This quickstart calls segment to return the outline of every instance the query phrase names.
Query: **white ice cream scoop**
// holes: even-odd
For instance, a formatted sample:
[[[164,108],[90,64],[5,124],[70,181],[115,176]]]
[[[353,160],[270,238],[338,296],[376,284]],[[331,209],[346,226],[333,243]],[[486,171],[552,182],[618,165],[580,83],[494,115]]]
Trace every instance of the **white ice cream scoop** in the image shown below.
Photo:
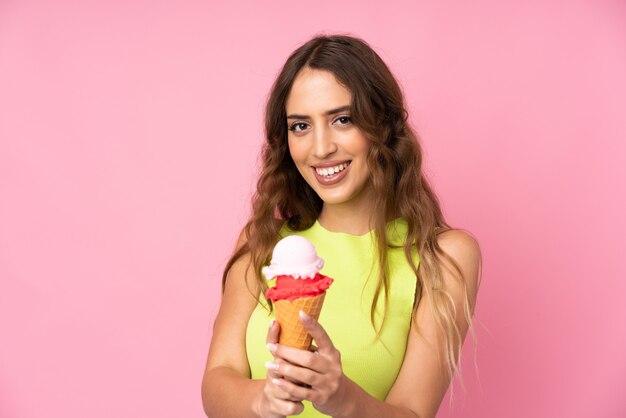
[[[324,260],[317,256],[316,250],[313,244],[305,238],[297,235],[292,235],[281,239],[276,245],[273,251],[270,265],[263,268],[262,271],[268,281],[279,275],[289,275],[295,278],[313,278],[324,265]]]

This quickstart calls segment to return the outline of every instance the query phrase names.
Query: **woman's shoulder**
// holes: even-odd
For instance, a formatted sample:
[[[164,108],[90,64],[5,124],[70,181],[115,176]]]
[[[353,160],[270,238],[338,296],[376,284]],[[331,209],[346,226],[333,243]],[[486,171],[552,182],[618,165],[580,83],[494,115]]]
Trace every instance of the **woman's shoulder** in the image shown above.
[[[456,263],[460,269],[466,283],[472,290],[476,291],[479,285],[482,260],[482,256],[479,244],[477,240],[472,234],[465,230],[459,229],[450,229],[442,232],[438,235],[437,242],[442,251]],[[441,262],[445,265],[445,269],[455,269],[448,260],[444,257]]]
[[[480,248],[477,239],[472,234],[465,230],[459,229],[448,229],[438,234],[437,241],[438,245],[447,253],[455,258],[468,259],[476,259],[480,257]]]

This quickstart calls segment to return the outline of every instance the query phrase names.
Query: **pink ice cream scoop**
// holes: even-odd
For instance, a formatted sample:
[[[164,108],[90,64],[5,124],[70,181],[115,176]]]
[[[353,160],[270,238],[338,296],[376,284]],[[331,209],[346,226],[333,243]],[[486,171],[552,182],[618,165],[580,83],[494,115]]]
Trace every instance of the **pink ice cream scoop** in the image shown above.
[[[292,235],[284,238],[278,242],[274,248],[270,265],[263,268],[262,272],[269,281],[276,276],[290,276],[303,279],[308,278],[314,278],[315,276],[324,265],[324,260],[317,256],[316,250],[312,243],[305,238],[297,235]]]
[[[325,262],[317,255],[314,245],[305,238],[300,236],[292,235],[284,238],[277,243],[274,249],[270,265],[263,268],[262,272],[268,280],[276,279],[275,285],[267,290],[265,295],[274,305],[276,318],[281,327],[279,342],[289,346],[307,350],[311,344],[311,337],[300,321],[299,312],[303,311],[318,320],[327,289],[334,280],[319,273]]]

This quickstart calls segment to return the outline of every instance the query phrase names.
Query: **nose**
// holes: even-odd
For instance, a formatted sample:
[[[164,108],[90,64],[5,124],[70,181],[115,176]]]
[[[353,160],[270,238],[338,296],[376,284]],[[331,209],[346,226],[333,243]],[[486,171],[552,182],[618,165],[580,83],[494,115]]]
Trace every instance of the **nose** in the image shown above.
[[[321,159],[326,159],[331,155],[337,150],[337,146],[334,139],[333,134],[327,127],[323,127],[315,130],[315,134],[313,148],[313,153],[316,158]]]

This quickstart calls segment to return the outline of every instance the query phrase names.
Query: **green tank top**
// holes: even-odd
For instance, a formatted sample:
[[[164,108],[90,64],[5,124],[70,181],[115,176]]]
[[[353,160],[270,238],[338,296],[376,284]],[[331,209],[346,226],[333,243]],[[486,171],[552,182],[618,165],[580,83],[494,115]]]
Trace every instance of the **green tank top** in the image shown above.
[[[396,378],[404,360],[416,287],[416,277],[407,261],[402,247],[388,250],[389,282],[389,302],[384,326],[378,340],[370,319],[370,314],[378,273],[378,258],[375,251],[374,232],[359,236],[328,231],[317,222],[306,231],[292,231],[285,227],[280,231],[281,237],[289,235],[299,235],[308,239],[315,245],[318,255],[326,261],[320,273],[335,279],[327,292],[319,321],[328,333],[336,348],[340,351],[344,373],[372,396],[384,401]],[[265,362],[273,360],[270,352],[266,349],[265,344],[269,323],[275,316],[269,312],[265,299],[261,296],[258,303],[249,320],[246,336],[246,348],[252,379],[266,379]],[[404,220],[398,219],[389,223],[387,227],[388,240],[391,244],[402,246],[408,228]],[[326,417],[305,401],[305,410],[299,417]],[[378,327],[382,318],[385,296],[381,294],[375,313]],[[417,268],[419,256],[414,251],[413,258]]]

